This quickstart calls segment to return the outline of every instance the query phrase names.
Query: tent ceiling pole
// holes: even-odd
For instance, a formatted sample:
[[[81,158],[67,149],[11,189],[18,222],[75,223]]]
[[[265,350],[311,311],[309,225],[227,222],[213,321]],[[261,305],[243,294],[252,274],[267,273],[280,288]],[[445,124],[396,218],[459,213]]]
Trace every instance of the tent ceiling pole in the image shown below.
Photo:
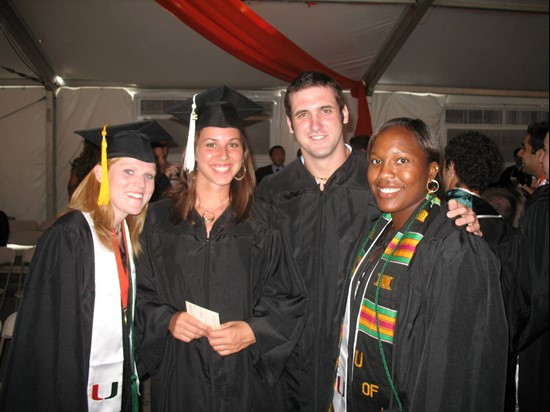
[[[46,219],[50,219],[56,216],[57,212],[57,184],[56,161],[57,161],[56,126],[57,104],[55,92],[47,89],[46,94],[46,159],[45,170],[46,168]]]
[[[411,34],[435,0],[419,0],[416,5],[410,5],[405,7],[401,15],[395,24],[393,31],[380,49],[373,63],[369,68],[363,77],[364,82],[367,95],[372,95],[375,86]]]
[[[549,92],[543,91],[515,90],[482,89],[470,88],[445,87],[429,86],[401,85],[389,84],[378,84],[373,92],[383,92],[433,94],[458,95],[490,96],[507,97],[534,98],[548,99],[550,96]]]
[[[499,0],[487,0],[483,1],[473,0],[436,0],[432,3],[434,7],[462,8],[471,9],[502,11],[517,11],[522,12],[545,13],[549,13],[549,7],[548,2],[531,1],[521,0],[509,0],[505,1]],[[409,4],[414,5],[417,0],[314,0],[254,0],[258,3],[266,3],[275,2],[284,3],[300,3],[351,4],[366,4],[399,5]],[[245,4],[250,1],[244,0]]]
[[[34,38],[32,34],[16,11],[11,5],[8,0],[0,0],[0,24],[11,38],[15,41],[20,51],[36,70],[36,74],[42,79],[46,88],[55,91],[57,87],[54,79],[55,73],[51,65]]]

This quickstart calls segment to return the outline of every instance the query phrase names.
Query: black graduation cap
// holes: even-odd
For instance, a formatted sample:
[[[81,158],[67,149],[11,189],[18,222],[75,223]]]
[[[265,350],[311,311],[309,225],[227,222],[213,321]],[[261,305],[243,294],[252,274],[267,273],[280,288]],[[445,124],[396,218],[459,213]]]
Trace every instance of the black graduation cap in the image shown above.
[[[166,112],[186,121],[189,120],[189,132],[184,163],[184,168],[188,171],[193,170],[195,165],[194,152],[194,146],[195,130],[199,131],[205,127],[236,128],[240,129],[242,119],[260,113],[264,110],[263,107],[253,101],[235,90],[225,85],[222,85],[201,93],[194,96],[170,108]]]
[[[167,113],[171,114],[183,120],[189,120],[193,110],[193,104],[196,104],[195,114],[197,114],[196,125],[196,130],[200,130],[205,127],[209,126],[226,128],[231,127],[239,128],[240,124],[240,120],[263,111],[263,107],[235,90],[225,85],[222,85],[196,95],[168,109]]]
[[[106,125],[103,128],[75,131],[75,133],[101,148],[101,155],[102,177],[97,203],[101,206],[108,205],[110,200],[109,195],[109,185],[108,176],[107,159],[123,157],[127,157],[134,158],[149,163],[155,162],[151,144],[155,141],[172,139],[170,135],[155,121],[145,121],[112,126]]]
[[[106,125],[107,153],[107,159],[122,157],[131,157],[145,162],[154,163],[154,156],[151,149],[152,145],[156,142],[173,140],[171,136],[157,121],[151,120],[110,126]],[[94,129],[74,131],[76,133],[97,146],[101,147],[103,127]]]

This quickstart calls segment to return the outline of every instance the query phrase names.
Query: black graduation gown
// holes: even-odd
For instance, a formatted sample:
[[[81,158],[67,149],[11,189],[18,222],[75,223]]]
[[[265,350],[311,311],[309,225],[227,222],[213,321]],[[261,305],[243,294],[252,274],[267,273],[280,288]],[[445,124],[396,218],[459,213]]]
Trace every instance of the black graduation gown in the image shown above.
[[[18,311],[16,324],[9,354],[6,375],[0,392],[0,410],[7,412],[38,411],[86,411],[88,406],[86,398],[92,334],[95,280],[94,247],[89,226],[81,212],[73,211],[61,217],[39,240],[25,283],[24,295]],[[124,343],[125,364],[124,375],[123,410],[130,411],[131,407],[129,348],[127,339]],[[128,330],[123,330],[124,336],[128,336]]]
[[[266,177],[270,175],[274,174],[273,168],[272,164],[258,168],[255,172],[256,182],[258,184]]]
[[[504,219],[500,215],[489,202],[478,196],[473,196],[472,203],[472,210],[476,213],[483,233],[483,238],[489,243],[493,245],[497,245],[505,241],[513,236],[516,230]]]
[[[520,373],[518,389],[519,405],[521,410],[536,411],[547,411],[549,407],[549,319],[549,222],[548,185],[543,185],[534,193],[534,201],[526,210],[521,232],[510,241],[499,249],[501,260],[503,264],[503,283],[512,343],[512,350],[519,353],[519,369]]]
[[[254,384],[260,375],[271,384],[277,381],[303,327],[306,300],[302,283],[296,269],[286,259],[282,237],[254,217],[238,224],[231,223],[229,207],[216,222],[207,240],[204,223],[198,214],[194,212],[195,226],[186,220],[176,225],[170,221],[172,199],[165,199],[151,205],[142,237],[144,252],[137,261],[138,278],[136,328],[138,368],[140,374],[151,376],[151,403],[153,411],[254,411]],[[169,320],[175,312],[185,311],[186,300],[219,313],[221,323],[243,319],[251,326],[257,342],[238,353],[223,357],[214,351],[205,337],[188,343],[175,339],[168,330]]]
[[[346,285],[352,265],[360,235],[371,227],[373,218],[379,217],[379,213],[367,183],[367,160],[363,153],[353,151],[344,164],[334,173],[325,186],[324,191],[320,191],[316,181],[298,158],[281,171],[264,179],[257,189],[257,197],[274,206],[281,221],[282,227],[305,283],[309,300],[306,325],[302,336],[289,360],[283,376],[283,383],[287,405],[283,410],[296,411],[327,411],[332,400],[332,391],[338,354],[339,332],[346,295]]]
[[[499,411],[503,409],[508,348],[507,339],[508,331],[499,278],[500,264],[497,257],[483,240],[457,227],[444,215],[448,207],[431,208],[427,227],[408,268],[397,276],[388,265],[386,273],[395,275],[389,286],[380,288],[380,306],[397,311],[393,344],[383,343],[390,370],[405,411],[416,412],[439,411]],[[354,370],[353,396],[348,401],[348,411],[390,411],[398,411],[394,398],[390,404],[391,392],[384,370],[376,339],[359,332],[358,342],[363,354],[362,365]],[[369,284],[366,297],[374,302],[375,280],[374,276]],[[366,381],[360,378],[366,374],[371,377]],[[350,358],[353,346],[351,341]]]

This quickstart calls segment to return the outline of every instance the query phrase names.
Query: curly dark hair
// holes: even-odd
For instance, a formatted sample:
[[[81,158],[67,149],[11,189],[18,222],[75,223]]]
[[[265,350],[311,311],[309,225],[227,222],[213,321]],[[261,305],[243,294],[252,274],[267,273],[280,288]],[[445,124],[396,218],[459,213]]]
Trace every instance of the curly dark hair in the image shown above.
[[[499,149],[492,139],[478,132],[470,131],[457,136],[450,141],[445,149],[445,167],[448,168],[451,162],[454,163],[454,169],[459,181],[458,187],[464,187],[473,191],[481,192],[498,177],[502,164],[502,156]]]

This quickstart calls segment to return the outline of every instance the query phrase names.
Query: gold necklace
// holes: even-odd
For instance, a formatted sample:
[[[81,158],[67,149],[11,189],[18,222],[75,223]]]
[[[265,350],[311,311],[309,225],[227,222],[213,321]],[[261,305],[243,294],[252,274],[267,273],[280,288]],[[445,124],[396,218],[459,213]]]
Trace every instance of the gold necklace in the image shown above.
[[[324,184],[331,178],[329,177],[320,177],[313,175],[318,184]],[[351,152],[351,151],[346,148],[346,159],[350,156]]]
[[[119,235],[117,234],[121,233],[122,229],[122,223],[120,223],[113,229],[116,234]]]
[[[225,200],[218,204],[214,207],[210,208],[203,207],[204,211],[201,216],[204,222],[208,224],[209,223],[213,222],[216,218],[215,214],[212,212],[214,211],[229,201],[229,198],[226,198]],[[197,199],[197,207],[201,207],[201,204],[199,199]]]

